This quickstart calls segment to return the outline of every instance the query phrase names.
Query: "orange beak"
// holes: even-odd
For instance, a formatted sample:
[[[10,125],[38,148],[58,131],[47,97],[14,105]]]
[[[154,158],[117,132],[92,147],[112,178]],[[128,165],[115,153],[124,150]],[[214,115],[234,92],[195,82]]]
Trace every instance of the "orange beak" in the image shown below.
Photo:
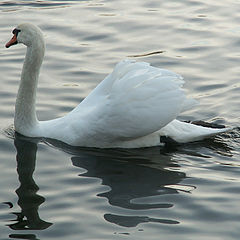
[[[5,45],[6,48],[10,48],[9,47],[18,43],[17,38],[17,34],[14,34],[14,35],[10,41]]]

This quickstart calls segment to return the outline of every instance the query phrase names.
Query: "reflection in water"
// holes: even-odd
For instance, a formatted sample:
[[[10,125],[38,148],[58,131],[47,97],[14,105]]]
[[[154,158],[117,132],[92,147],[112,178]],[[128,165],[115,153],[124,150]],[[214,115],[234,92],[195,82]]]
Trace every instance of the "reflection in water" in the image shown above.
[[[190,192],[195,189],[195,186],[184,186],[181,183],[186,176],[185,173],[173,169],[180,169],[180,165],[172,160],[172,156],[177,153],[201,157],[210,157],[201,154],[202,147],[210,149],[224,155],[231,154],[231,149],[222,141],[216,138],[206,140],[202,142],[184,145],[167,145],[163,148],[158,147],[139,149],[114,149],[102,150],[98,149],[76,148],[71,147],[63,143],[48,139],[48,143],[58,148],[67,152],[72,155],[72,165],[88,170],[79,176],[97,178],[102,179],[102,184],[110,187],[109,191],[97,195],[107,198],[110,204],[124,209],[134,210],[135,216],[129,216],[118,215],[110,213],[105,213],[104,217],[106,221],[125,227],[135,227],[140,223],[149,222],[153,222],[165,224],[178,224],[179,222],[175,219],[152,218],[148,216],[138,215],[138,210],[144,210],[168,208],[173,207],[173,204],[168,202],[154,203],[156,204],[146,203],[147,198],[157,196],[169,194],[177,194],[181,191],[186,192]]]
[[[144,197],[156,196],[164,194],[176,194],[178,190],[166,187],[169,185],[176,185],[186,177],[183,172],[166,170],[165,168],[171,166],[180,167],[172,162],[169,155],[160,153],[161,148],[154,148],[134,150],[108,150],[77,148],[73,148],[52,140],[51,143],[72,155],[72,161],[73,165],[87,170],[88,171],[80,176],[86,176],[101,179],[103,185],[109,186],[111,190],[107,192],[99,194],[99,196],[106,197],[111,205],[120,207],[125,209],[140,210],[167,208],[171,208],[173,205],[169,203],[157,203],[153,204],[143,203],[134,203],[134,201]],[[16,191],[19,198],[18,203],[22,210],[21,213],[13,213],[17,216],[16,223],[9,225],[12,229],[19,230],[27,229],[30,230],[48,228],[51,224],[40,219],[38,212],[38,208],[45,201],[42,196],[37,195],[38,187],[33,179],[33,173],[35,169],[37,147],[37,143],[31,140],[17,134],[15,138],[15,144],[17,151],[17,171],[19,175],[20,186]],[[106,221],[127,227],[132,227],[144,222],[155,222],[169,224],[177,224],[178,221],[170,219],[158,219],[145,216],[125,216],[109,213],[105,213],[104,217]]]
[[[78,148],[74,148],[57,141],[48,139],[47,143],[70,154],[73,165],[88,170],[79,176],[84,177],[97,178],[101,179],[103,185],[109,186],[111,190],[97,195],[107,198],[110,205],[131,210],[130,214],[126,215],[106,212],[104,215],[104,219],[109,222],[125,227],[134,227],[141,223],[148,222],[152,222],[164,224],[176,224],[180,223],[176,219],[156,218],[140,214],[140,210],[161,209],[172,208],[173,204],[168,202],[148,203],[148,197],[157,197],[159,202],[159,195],[173,194],[177,194],[181,191],[190,192],[196,188],[193,186],[185,186],[181,184],[182,180],[186,177],[185,173],[173,169],[180,169],[180,166],[171,159],[176,152],[181,153],[197,155],[196,147],[201,145],[201,143],[191,145],[160,148],[159,147],[140,149],[130,149],[126,150],[114,149],[103,150],[99,149]],[[53,224],[41,219],[38,212],[39,207],[46,199],[36,193],[39,189],[33,178],[33,173],[35,169],[37,146],[38,140],[27,138],[16,134],[14,142],[17,150],[17,171],[19,176],[20,186],[16,191],[19,199],[17,204],[21,207],[21,212],[13,212],[16,216],[15,223],[8,225],[11,229],[18,230],[42,230],[47,228]],[[220,147],[222,151],[229,152],[229,149],[223,143],[213,141],[213,143],[208,142],[208,147],[217,151]],[[13,234],[9,237],[14,238],[36,239],[32,234]]]
[[[134,210],[135,216],[126,216],[109,213],[105,213],[104,217],[106,221],[125,227],[134,227],[141,223],[148,222],[152,222],[168,224],[178,224],[178,220],[172,219],[153,218],[146,216],[138,215],[140,210],[160,209],[173,207],[173,204],[168,202],[155,203],[155,204],[138,202],[144,199],[165,194],[174,194],[178,193],[178,190],[173,188],[169,188],[170,185],[177,185],[186,177],[185,173],[166,169],[166,167],[174,166],[179,168],[180,166],[172,162],[169,154],[161,153],[161,148],[157,147],[153,148],[120,150],[118,149],[111,149],[105,150],[80,148],[76,149],[61,145],[60,148],[65,150],[74,155],[71,159],[74,166],[80,167],[87,170],[87,171],[79,176],[85,177],[98,178],[102,180],[102,184],[110,187],[110,190],[106,192],[98,194],[98,196],[105,197],[111,205],[127,209]]]
[[[16,156],[17,164],[17,172],[19,176],[20,186],[16,191],[18,198],[18,204],[21,208],[21,212],[15,212],[12,214],[16,215],[15,223],[8,225],[11,229],[16,230],[40,230],[45,229],[52,225],[52,223],[47,222],[41,219],[38,213],[38,209],[41,204],[46,200],[44,198],[36,193],[39,189],[33,178],[33,173],[35,169],[36,156],[37,148],[37,144],[18,137],[17,135],[14,142],[17,152],[17,158]],[[26,239],[34,239],[32,234],[13,234],[9,237],[16,238],[23,237]]]
[[[130,150],[121,153],[112,151],[108,154],[102,155],[97,158],[86,154],[84,155],[72,157],[73,165],[86,169],[88,171],[80,176],[83,176],[99,178],[102,180],[102,184],[108,186],[112,189],[107,192],[99,194],[98,196],[106,197],[111,205],[133,210],[145,210],[157,208],[169,208],[173,207],[173,204],[167,203],[158,203],[154,204],[146,203],[134,203],[135,200],[152,196],[177,193],[175,189],[166,188],[165,185],[178,184],[182,179],[186,177],[184,173],[181,172],[165,170],[164,167],[170,163],[170,156],[160,154],[159,148],[156,148],[157,151],[158,161],[154,162],[154,158],[152,159],[146,156],[137,154],[136,150]],[[123,216],[108,213],[104,215],[105,220],[123,226],[132,227],[144,222],[155,222],[173,224],[179,223],[178,221],[169,219],[156,219],[145,216]]]
[[[144,216],[122,216],[111,214],[105,214],[104,216],[105,220],[116,224],[125,227],[135,227],[139,224],[141,223],[152,222],[158,223],[173,224],[178,224],[179,222],[177,221],[165,219],[160,219],[152,218]]]

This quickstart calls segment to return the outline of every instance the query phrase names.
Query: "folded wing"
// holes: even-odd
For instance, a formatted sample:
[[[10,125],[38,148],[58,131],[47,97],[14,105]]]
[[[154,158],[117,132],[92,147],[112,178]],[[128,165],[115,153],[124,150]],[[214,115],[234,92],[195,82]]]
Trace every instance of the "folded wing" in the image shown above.
[[[184,82],[181,76],[170,71],[153,67],[147,63],[125,60],[116,65],[112,73],[105,78],[79,106],[87,108],[88,118],[91,123],[92,132],[95,132],[97,135],[102,134],[108,137],[108,139],[132,139],[147,135],[160,129],[176,118],[185,107],[189,105],[182,88]]]

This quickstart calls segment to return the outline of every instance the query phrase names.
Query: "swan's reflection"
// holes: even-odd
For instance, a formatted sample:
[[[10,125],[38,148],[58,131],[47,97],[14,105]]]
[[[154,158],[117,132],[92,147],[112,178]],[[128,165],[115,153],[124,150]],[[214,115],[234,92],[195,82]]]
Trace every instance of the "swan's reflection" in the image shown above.
[[[9,225],[10,228],[16,230],[40,230],[45,229],[52,225],[52,223],[47,222],[41,219],[39,215],[38,210],[39,206],[45,201],[45,198],[37,194],[39,189],[33,178],[33,173],[35,169],[36,157],[37,147],[37,143],[29,141],[23,138],[16,135],[14,142],[17,152],[16,161],[17,159],[17,171],[19,178],[20,185],[16,192],[18,196],[18,204],[21,208],[21,212],[14,212],[16,218],[15,223]]]
[[[102,184],[108,186],[112,189],[107,192],[99,194],[98,196],[106,197],[111,205],[127,209],[136,210],[146,210],[156,208],[170,208],[174,205],[172,203],[164,202],[152,204],[150,203],[134,203],[134,201],[144,198],[166,194],[177,193],[177,190],[164,187],[167,185],[176,185],[186,177],[184,173],[177,171],[171,171],[164,169],[164,164],[168,165],[170,161],[170,157],[166,155],[161,155],[158,150],[159,161],[155,162],[145,156],[137,155],[136,152],[128,151],[130,152],[121,155],[118,153],[113,151],[109,156],[102,156],[97,159],[90,159],[89,155],[72,157],[73,166],[77,166],[89,170],[81,176],[94,177],[102,179]],[[161,219],[151,218],[147,216],[138,216],[138,212],[139,211],[135,211],[137,214],[133,216],[125,216],[108,213],[104,215],[105,220],[123,226],[132,227],[144,222],[155,222],[173,224],[179,223],[178,221],[171,219]]]
[[[144,149],[132,150],[104,150],[81,148],[72,148],[58,141],[48,140],[48,143],[70,154],[73,165],[88,170],[79,176],[84,177],[90,177],[102,179],[102,184],[110,187],[109,191],[97,195],[107,198],[111,206],[116,206],[126,210],[131,209],[130,213],[126,216],[120,212],[119,214],[107,212],[103,215],[106,221],[122,226],[128,227],[132,227],[144,222],[155,222],[167,224],[178,224],[177,219],[155,218],[140,214],[142,211],[137,210],[145,210],[167,208],[173,207],[173,204],[168,202],[162,202],[160,196],[168,194],[176,194],[180,191],[189,191],[185,189],[194,190],[193,186],[186,187],[180,184],[187,175],[179,170],[180,166],[172,160],[172,156],[177,152],[183,151],[184,147],[179,149],[171,148],[166,148],[162,149],[157,147]],[[36,193],[39,189],[33,178],[33,173],[35,169],[36,156],[38,140],[31,139],[20,136],[16,134],[14,142],[17,150],[17,171],[19,176],[20,186],[16,191],[19,199],[17,204],[21,207],[21,212],[14,213],[17,217],[14,223],[8,226],[15,230],[40,230],[48,228],[52,223],[42,220],[39,215],[38,210],[39,206],[46,200]],[[156,197],[158,203],[152,204],[147,201],[148,197]],[[190,154],[189,153],[190,146],[186,153]],[[173,171],[173,167],[179,169]],[[197,154],[194,149],[193,154]],[[220,148],[223,149],[222,143]]]
[[[109,186],[111,190],[97,195],[99,196],[107,198],[110,205],[125,209],[129,209],[136,214],[135,215],[126,216],[109,213],[105,213],[104,217],[106,221],[127,227],[132,227],[144,222],[155,222],[167,224],[176,224],[179,222],[175,219],[153,218],[142,215],[139,216],[139,210],[145,210],[167,208],[173,207],[173,204],[168,202],[153,203],[144,203],[140,201],[142,200],[146,202],[146,198],[158,196],[166,194],[177,194],[179,190],[167,187],[170,185],[174,186],[178,185],[186,176],[185,173],[179,171],[167,170],[168,167],[180,168],[180,166],[171,160],[171,154],[167,154],[167,149],[162,150],[161,148],[157,147],[153,148],[120,150],[121,149],[111,149],[105,150],[81,148],[73,148],[61,143],[53,141],[52,144],[56,147],[62,149],[72,155],[71,159],[74,166],[88,170],[81,175],[81,177],[100,178],[103,185]]]
[[[129,209],[137,214],[125,216],[120,214],[105,213],[104,217],[106,221],[122,226],[129,227],[134,227],[140,223],[149,222],[155,222],[167,224],[175,224],[179,223],[177,219],[155,218],[139,215],[140,210],[145,210],[167,208],[173,207],[172,203],[160,201],[158,196],[169,194],[177,194],[181,191],[190,192],[196,187],[183,185],[181,183],[186,177],[185,173],[175,169],[181,169],[179,164],[173,161],[172,156],[177,153],[181,153],[193,156],[204,157],[209,157],[200,154],[199,148],[206,147],[219,153],[229,154],[231,150],[224,142],[217,139],[209,139],[207,141],[180,146],[168,144],[163,148],[158,147],[141,149],[130,149],[126,150],[112,149],[105,150],[81,148],[73,148],[66,145],[64,143],[48,140],[48,143],[58,148],[67,152],[73,156],[71,157],[73,165],[88,170],[79,176],[84,177],[90,177],[102,179],[102,184],[110,187],[109,191],[97,195],[107,198],[111,206],[116,206],[125,209]],[[160,203],[150,204],[146,199],[150,197],[156,197]]]

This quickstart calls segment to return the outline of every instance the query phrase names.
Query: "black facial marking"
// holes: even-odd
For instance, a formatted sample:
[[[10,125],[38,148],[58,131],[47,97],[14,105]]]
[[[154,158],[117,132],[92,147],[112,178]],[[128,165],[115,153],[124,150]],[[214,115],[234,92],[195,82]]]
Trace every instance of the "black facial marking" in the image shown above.
[[[16,28],[11,32],[15,35],[18,36],[18,33],[22,31]]]

